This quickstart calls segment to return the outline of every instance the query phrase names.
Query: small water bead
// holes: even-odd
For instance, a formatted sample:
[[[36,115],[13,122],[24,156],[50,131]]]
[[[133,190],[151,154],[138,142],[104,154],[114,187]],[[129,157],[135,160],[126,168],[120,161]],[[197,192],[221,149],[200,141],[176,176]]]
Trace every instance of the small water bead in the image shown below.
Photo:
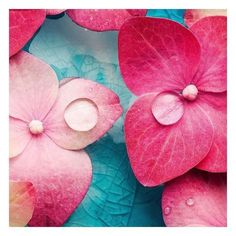
[[[168,206],[164,208],[164,213],[165,215],[169,215],[171,212],[171,207]]]
[[[182,94],[185,99],[190,101],[194,101],[197,97],[198,93],[198,90],[196,86],[192,84],[187,85],[184,89],[183,88]]]
[[[194,199],[192,198],[190,198],[186,200],[186,205],[189,206],[193,206],[194,204]]]

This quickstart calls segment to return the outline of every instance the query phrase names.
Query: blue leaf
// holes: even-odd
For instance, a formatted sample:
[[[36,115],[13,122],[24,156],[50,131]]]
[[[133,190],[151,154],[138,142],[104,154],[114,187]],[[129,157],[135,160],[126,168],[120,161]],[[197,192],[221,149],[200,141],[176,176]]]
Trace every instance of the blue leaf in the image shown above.
[[[149,9],[147,13],[147,16],[156,17],[166,18],[177,21],[178,22],[182,24],[184,24],[184,16],[185,10],[183,9]]]

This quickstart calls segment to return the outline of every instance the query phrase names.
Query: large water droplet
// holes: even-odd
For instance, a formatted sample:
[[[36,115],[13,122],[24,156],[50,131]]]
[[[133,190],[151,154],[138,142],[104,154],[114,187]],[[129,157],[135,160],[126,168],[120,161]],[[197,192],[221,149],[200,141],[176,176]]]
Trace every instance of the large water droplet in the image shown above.
[[[194,204],[194,199],[192,198],[190,198],[186,200],[186,205],[189,206],[193,206]]]
[[[169,215],[171,212],[171,207],[167,206],[164,208],[164,213],[165,215]]]

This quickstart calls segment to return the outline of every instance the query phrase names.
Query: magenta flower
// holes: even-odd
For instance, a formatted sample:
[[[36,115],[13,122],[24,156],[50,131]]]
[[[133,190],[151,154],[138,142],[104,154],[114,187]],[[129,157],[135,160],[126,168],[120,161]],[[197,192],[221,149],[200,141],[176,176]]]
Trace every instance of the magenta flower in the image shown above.
[[[202,18],[189,29],[171,20],[142,17],[133,18],[125,22],[119,33],[119,60],[121,72],[124,80],[129,89],[135,94],[139,96],[127,113],[125,120],[125,135],[128,153],[133,170],[137,178],[143,185],[150,186],[158,185],[183,174],[194,167],[211,172],[226,172],[226,17],[222,16]]]
[[[145,16],[147,12],[147,10],[141,9],[126,9],[100,9],[102,10],[91,9],[85,10],[87,9],[82,9],[80,10],[67,10],[67,13],[70,18],[77,24],[88,29],[96,31],[118,30],[119,30],[123,23],[128,19],[138,16]]]
[[[9,30],[10,36],[10,56],[15,54],[22,49],[25,45],[33,36],[43,23],[47,15],[56,15],[61,13],[65,11],[72,20],[77,24],[92,30],[100,31],[113,30],[119,30],[120,26],[124,23],[124,21],[130,18],[138,16],[145,16],[147,11],[147,10],[89,10],[75,10],[55,9],[43,9],[39,10],[10,10],[10,26]]]
[[[174,227],[181,226],[179,227],[188,226],[205,226],[222,227],[227,226],[227,205],[226,182],[226,174],[215,174],[197,171],[191,171],[165,184],[165,186],[162,197],[162,201],[163,217],[166,225]]]
[[[29,224],[32,226],[58,226],[63,224],[82,200],[88,189],[92,176],[92,168],[90,159],[86,152],[81,149],[92,143],[101,137],[113,124],[120,116],[122,112],[118,96],[108,89],[101,85],[91,81],[82,79],[67,79],[59,87],[59,83],[53,70],[45,63],[31,55],[25,52],[20,52],[10,59],[10,157],[15,157],[10,160],[10,179],[16,181],[28,181],[33,184],[36,192],[36,202],[33,216]]]

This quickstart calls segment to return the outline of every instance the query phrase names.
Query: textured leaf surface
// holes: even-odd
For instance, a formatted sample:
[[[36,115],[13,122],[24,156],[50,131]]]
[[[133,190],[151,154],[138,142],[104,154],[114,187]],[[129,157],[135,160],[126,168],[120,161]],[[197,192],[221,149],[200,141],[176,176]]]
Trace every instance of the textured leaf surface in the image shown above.
[[[85,198],[82,203],[71,216],[69,220],[66,222],[65,226],[163,226],[163,221],[160,215],[160,199],[162,191],[162,187],[150,188],[146,188],[140,185],[135,179],[129,164],[124,144],[116,144],[110,135],[107,135],[95,144],[87,148],[87,151],[92,159],[93,169],[93,178],[91,186]]]

